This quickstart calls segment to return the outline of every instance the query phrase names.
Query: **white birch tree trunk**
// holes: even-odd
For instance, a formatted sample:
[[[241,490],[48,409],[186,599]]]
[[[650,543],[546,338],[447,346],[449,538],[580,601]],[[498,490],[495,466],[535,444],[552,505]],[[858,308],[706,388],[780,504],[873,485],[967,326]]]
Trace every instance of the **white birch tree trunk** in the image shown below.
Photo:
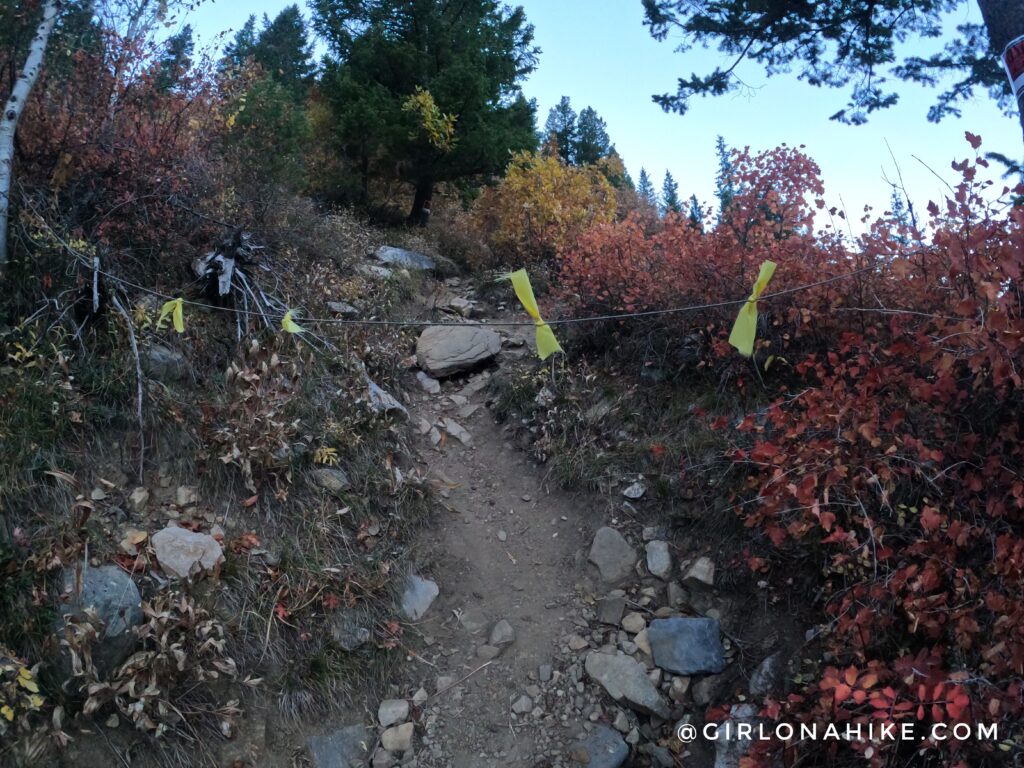
[[[16,127],[42,66],[46,47],[57,17],[59,0],[46,0],[43,7],[43,17],[32,40],[24,67],[17,79],[0,118],[0,276],[4,272],[8,260],[7,237],[14,155],[14,142]]]

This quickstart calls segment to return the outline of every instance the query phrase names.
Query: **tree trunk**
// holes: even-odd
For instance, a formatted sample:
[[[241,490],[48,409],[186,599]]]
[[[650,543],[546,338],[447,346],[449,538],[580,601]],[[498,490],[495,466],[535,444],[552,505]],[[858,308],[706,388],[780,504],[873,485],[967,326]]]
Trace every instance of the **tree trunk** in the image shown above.
[[[977,0],[990,40],[992,49],[1000,56],[1009,42],[1018,37],[1024,35],[1024,0]],[[1024,99],[1018,101],[1018,116],[1024,131]]]
[[[413,204],[408,219],[409,223],[421,226],[425,226],[429,219],[431,202],[433,187],[433,180],[430,178],[421,178],[416,185]]]
[[[8,261],[7,238],[11,183],[13,174],[14,142],[16,127],[42,66],[47,43],[57,17],[59,0],[46,0],[43,7],[43,15],[30,46],[24,68],[16,80],[0,121],[0,277],[5,270]]]

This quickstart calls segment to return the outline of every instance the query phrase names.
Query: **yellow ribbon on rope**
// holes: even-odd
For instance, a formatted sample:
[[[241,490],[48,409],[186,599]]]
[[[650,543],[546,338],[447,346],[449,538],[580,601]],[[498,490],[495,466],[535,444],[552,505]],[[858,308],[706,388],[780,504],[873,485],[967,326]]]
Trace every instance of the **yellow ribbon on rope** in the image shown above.
[[[165,302],[162,307],[157,323],[157,328],[162,329],[170,314],[174,328],[179,334],[184,332],[183,313],[183,300],[181,297]]]
[[[291,334],[296,334],[304,332],[306,330],[292,320],[292,310],[288,310],[283,317],[281,322],[281,326],[283,330]]]
[[[536,343],[538,355],[541,360],[545,360],[552,354],[556,352],[563,352],[549,325],[541,317],[528,274],[524,268],[503,276],[511,281],[516,294],[526,311],[534,321],[536,325]]]
[[[757,302],[774,273],[777,265],[772,261],[766,261],[761,264],[759,276],[753,287],[753,291],[747,301],[740,309],[729,338],[729,343],[737,349],[740,354],[746,357],[752,356],[754,344],[756,339],[757,319]]]

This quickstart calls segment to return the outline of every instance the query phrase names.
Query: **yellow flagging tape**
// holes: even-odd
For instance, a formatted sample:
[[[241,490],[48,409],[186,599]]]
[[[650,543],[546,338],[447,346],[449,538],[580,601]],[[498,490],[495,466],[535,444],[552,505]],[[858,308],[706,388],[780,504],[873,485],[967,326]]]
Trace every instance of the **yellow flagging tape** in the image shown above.
[[[306,330],[293,321],[292,316],[292,311],[288,310],[283,317],[281,322],[281,326],[283,330],[291,334],[303,333]]]
[[[753,349],[756,337],[757,317],[757,301],[763,292],[774,273],[777,265],[772,261],[764,261],[761,266],[759,275],[748,300],[740,309],[729,338],[729,343],[737,349],[744,357],[750,357],[753,353]]]
[[[163,304],[157,323],[157,328],[161,330],[169,315],[171,316],[174,329],[179,333],[184,333],[183,312],[183,299],[179,297]]]
[[[521,269],[503,276],[511,281],[516,294],[525,309],[536,324],[536,344],[539,357],[544,360],[555,352],[563,352],[549,325],[542,320],[529,277],[525,269]]]

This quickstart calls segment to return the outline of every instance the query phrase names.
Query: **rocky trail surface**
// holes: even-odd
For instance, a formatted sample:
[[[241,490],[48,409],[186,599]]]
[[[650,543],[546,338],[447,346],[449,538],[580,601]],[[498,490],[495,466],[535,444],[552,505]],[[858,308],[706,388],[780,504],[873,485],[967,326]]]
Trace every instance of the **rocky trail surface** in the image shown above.
[[[408,404],[420,472],[433,485],[445,509],[419,547],[401,599],[410,653],[401,680],[392,683],[388,700],[368,705],[378,722],[345,727],[314,737],[308,746],[316,768],[409,766],[419,768],[615,768],[619,766],[736,766],[745,745],[732,741],[682,743],[676,736],[681,726],[700,725],[707,705],[724,702],[732,719],[751,721],[757,710],[748,702],[779,684],[784,660],[768,654],[769,644],[744,650],[762,661],[743,668],[737,648],[722,631],[723,612],[749,623],[751,618],[715,591],[715,564],[705,556],[683,560],[657,527],[644,527],[617,512],[623,499],[574,496],[545,483],[545,469],[533,462],[487,408],[490,380],[504,368],[524,364],[532,346],[529,328],[505,329],[500,336],[483,323],[478,328],[429,329],[419,340],[416,393]],[[480,310],[470,298],[448,296],[448,305],[466,317]]]

